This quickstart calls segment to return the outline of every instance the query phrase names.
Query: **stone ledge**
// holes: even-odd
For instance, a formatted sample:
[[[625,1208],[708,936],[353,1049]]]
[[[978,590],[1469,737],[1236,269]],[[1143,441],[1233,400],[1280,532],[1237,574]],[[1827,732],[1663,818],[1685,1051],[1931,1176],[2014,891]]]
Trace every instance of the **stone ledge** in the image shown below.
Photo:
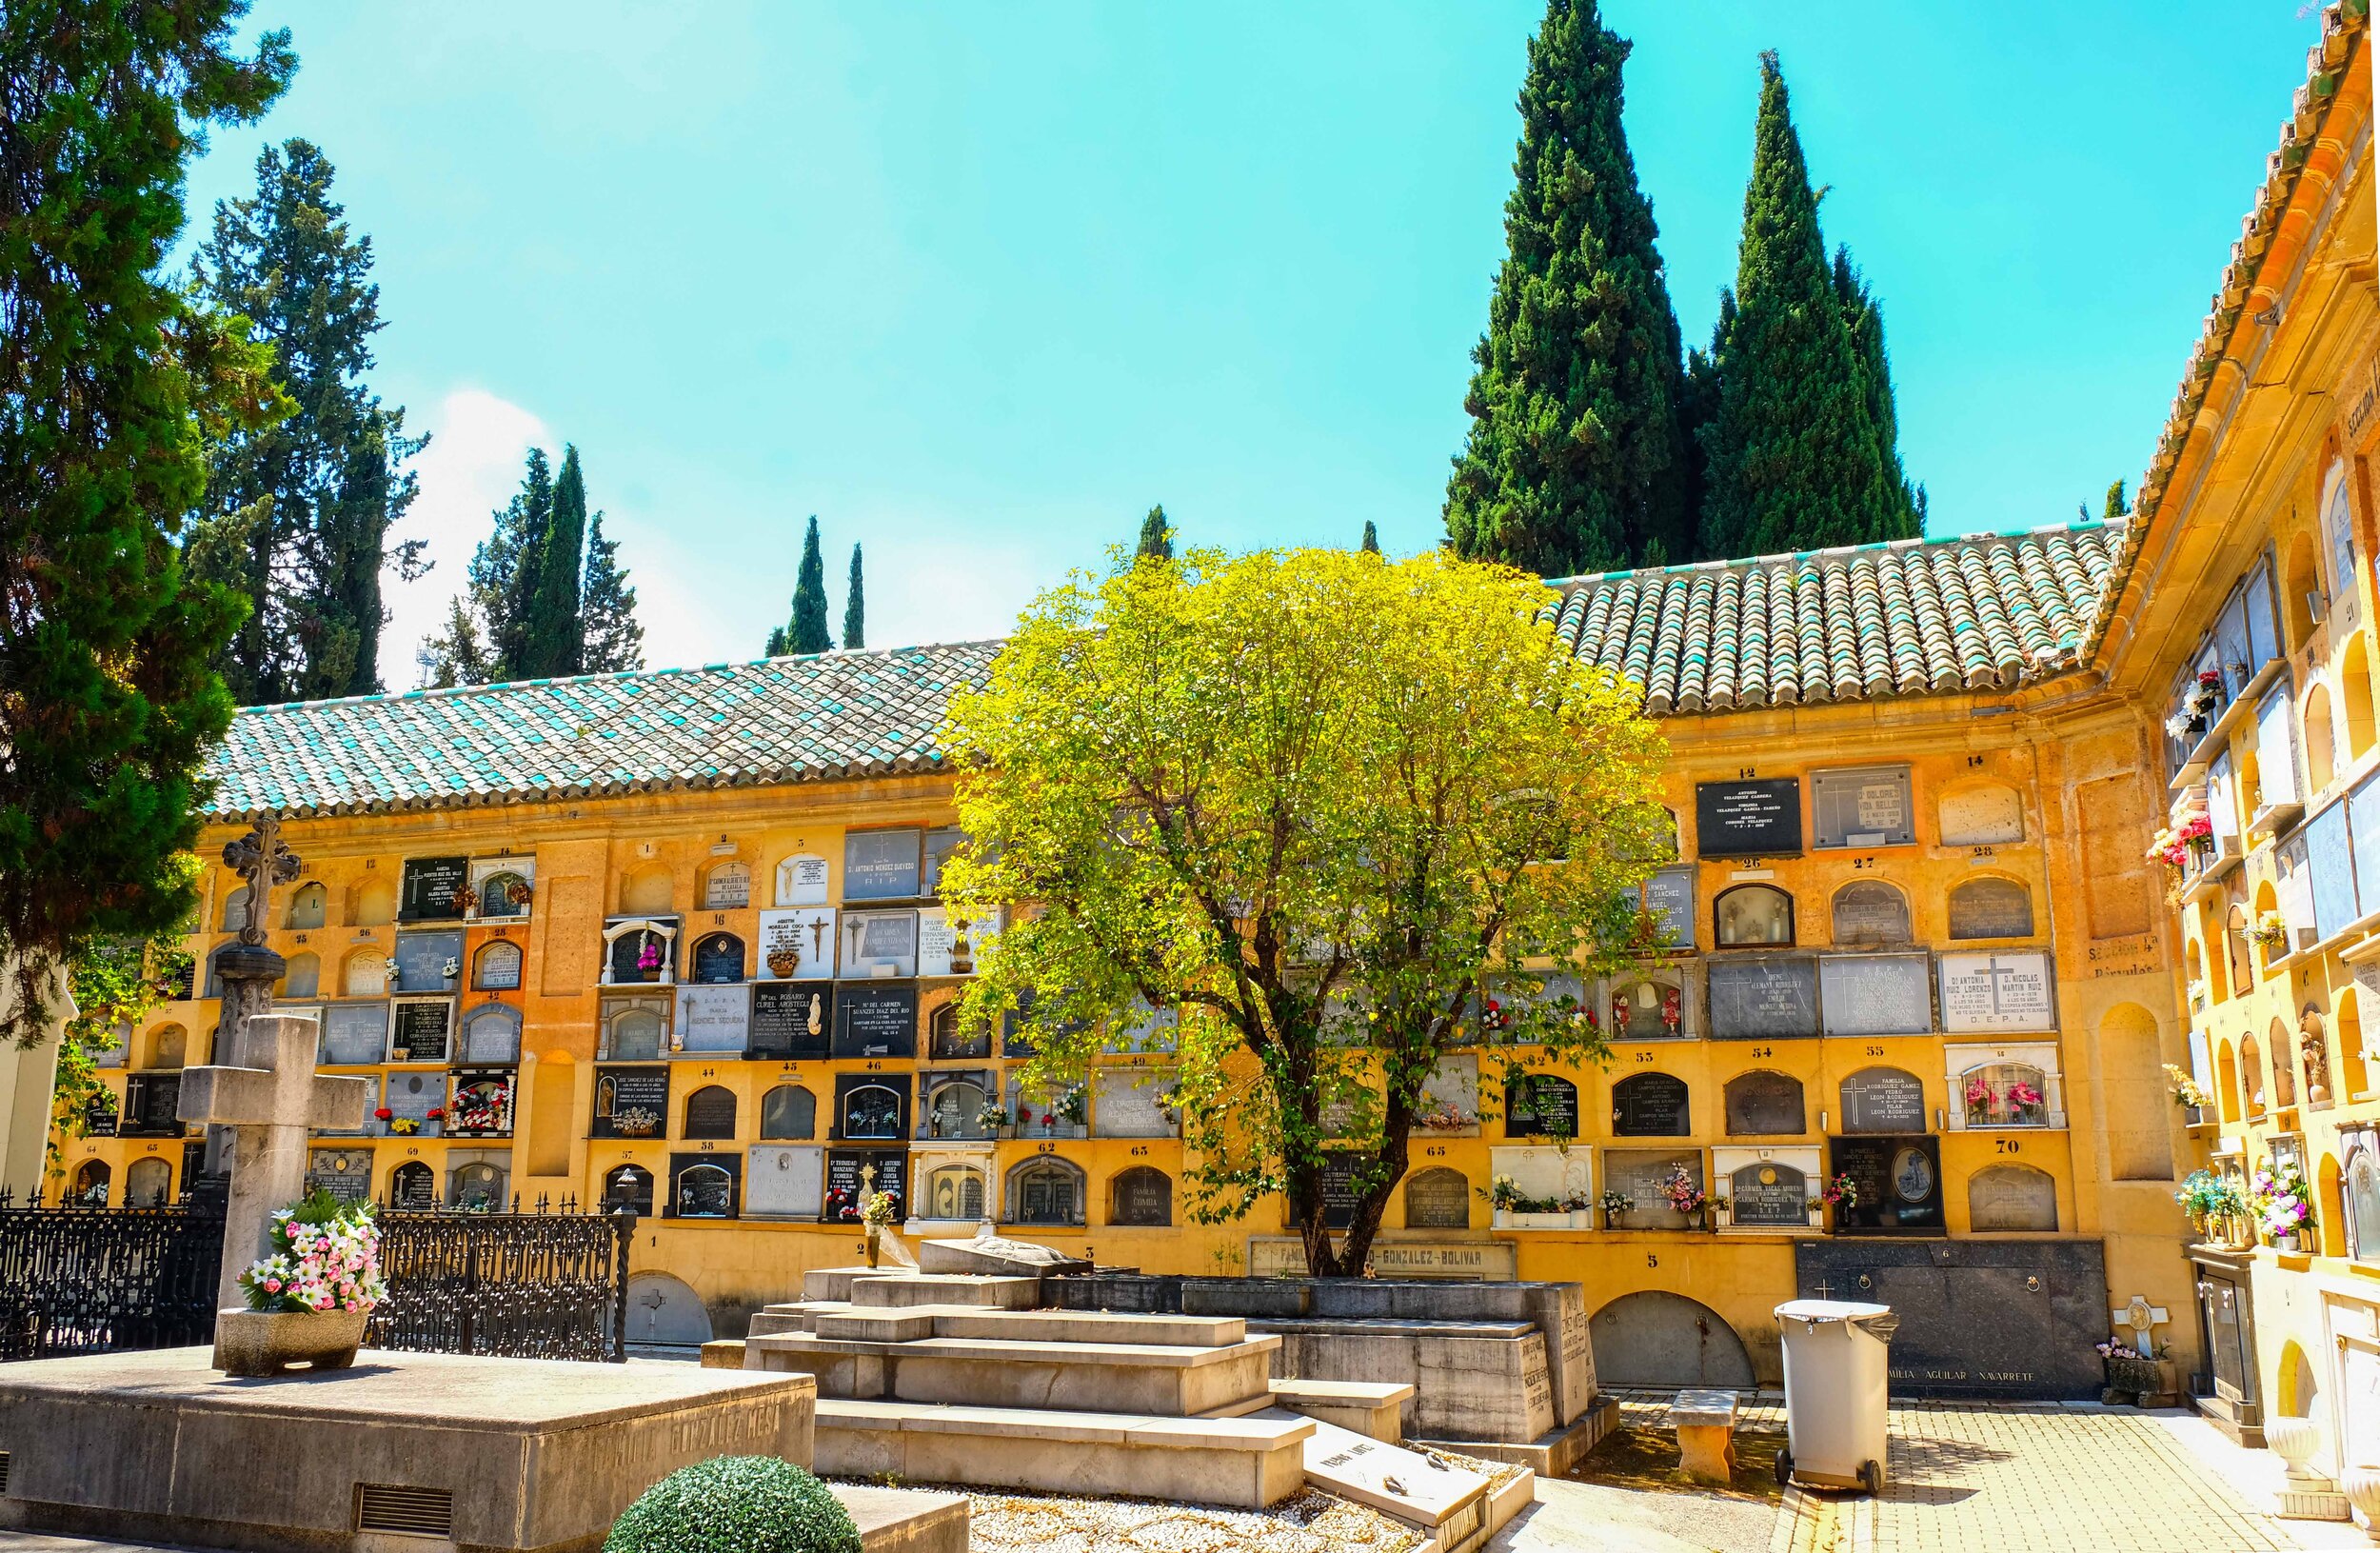
[[[1618,1423],[1619,1406],[1616,1398],[1601,1396],[1572,1424],[1555,1429],[1528,1443],[1507,1443],[1431,1438],[1411,1443],[1457,1454],[1529,1467],[1541,1477],[1562,1478]]]
[[[903,1341],[794,1333],[747,1339],[747,1349],[909,1360],[1193,1369],[1272,1353],[1279,1345],[1278,1339],[1257,1338],[1221,1347],[1055,1342],[973,1338],[924,1337]]]

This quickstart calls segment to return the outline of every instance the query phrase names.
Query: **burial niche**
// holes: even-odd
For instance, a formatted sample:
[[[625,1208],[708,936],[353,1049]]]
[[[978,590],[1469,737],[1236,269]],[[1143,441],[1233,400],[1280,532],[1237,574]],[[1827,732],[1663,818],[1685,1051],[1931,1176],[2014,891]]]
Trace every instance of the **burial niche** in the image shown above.
[[[1807,1181],[1803,1170],[1774,1161],[1756,1161],[1734,1170],[1729,1178],[1730,1218],[1735,1227],[1807,1228],[1809,1224]]]
[[[1805,1132],[1804,1085],[1788,1074],[1763,1070],[1744,1073],[1729,1081],[1724,1091],[1727,1133],[1731,1136],[1794,1136]]]
[[[398,1165],[389,1178],[388,1200],[391,1206],[403,1210],[418,1211],[432,1208],[437,1205],[437,1184],[435,1175],[429,1165],[417,1160]]]
[[[932,1060],[942,1061],[983,1059],[990,1057],[990,1031],[987,1024],[969,1032],[963,1027],[960,1004],[954,999],[935,1008],[930,1017],[929,1053]]]
[[[153,1207],[166,1205],[170,1194],[171,1166],[163,1159],[146,1157],[135,1161],[128,1167],[125,1191],[125,1205],[136,1207]]]
[[[1832,898],[1833,940],[1840,946],[1898,944],[1908,942],[1913,936],[1910,907],[1906,895],[1897,887],[1880,881],[1859,881],[1845,886]]]
[[[292,897],[288,911],[286,926],[292,930],[320,929],[326,926],[327,911],[327,892],[324,885],[318,882],[311,882],[301,886]]]
[[[981,1171],[965,1165],[945,1165],[933,1170],[926,1179],[925,1216],[932,1219],[959,1221],[980,1221],[983,1219],[985,1197],[984,1179]]]
[[[301,1000],[314,997],[319,990],[320,958],[312,951],[302,951],[288,957],[284,979],[277,996],[291,1000]]]
[[[1068,1162],[1053,1158],[1038,1158],[1021,1165],[1011,1172],[1008,1182],[1008,1201],[1011,1222],[1019,1224],[1071,1225],[1082,1223],[1083,1174],[1079,1167]]]
[[[1547,1136],[1575,1139],[1578,1133],[1578,1098],[1576,1085],[1555,1074],[1534,1073],[1519,1076],[1506,1085],[1505,1130],[1507,1136]]]
[[[699,939],[694,946],[690,981],[702,984],[724,984],[743,981],[744,972],[744,944],[737,935],[725,932],[715,932]]]
[[[1716,943],[1723,947],[1773,946],[1790,946],[1795,941],[1792,897],[1783,890],[1768,885],[1747,883],[1720,893],[1714,905]]]
[[[75,1205],[90,1207],[103,1207],[107,1205],[111,1181],[111,1167],[104,1161],[92,1159],[85,1162],[78,1167],[69,1189],[69,1201]]]
[[[1966,940],[2031,937],[2034,931],[2032,901],[2029,889],[2015,881],[1987,877],[1966,881],[1948,892],[1949,936],[1954,940]]]
[[[650,1171],[633,1165],[624,1165],[608,1172],[605,1178],[604,1205],[609,1212],[626,1208],[645,1218],[652,1216],[654,1202],[654,1179]]]
[[[1914,1075],[1898,1068],[1879,1066],[1863,1069],[1845,1078],[1839,1087],[1842,1113],[1841,1130],[1848,1133],[1915,1133],[1927,1131],[1927,1111],[1922,1082]]]
[[[517,990],[522,986],[523,952],[518,945],[498,939],[484,946],[475,958],[473,983],[475,988],[483,990]]]
[[[705,875],[701,908],[708,910],[742,909],[750,904],[751,868],[746,863],[731,861],[714,866]]]
[[[1613,1088],[1613,1131],[1619,1136],[1686,1136],[1690,1131],[1688,1085],[1676,1077],[1661,1073],[1645,1073],[1620,1080]]]
[[[816,1099],[806,1088],[794,1085],[780,1085],[769,1089],[763,1097],[760,1136],[764,1140],[808,1140],[815,1134]]]
[[[1172,1180],[1161,1171],[1150,1166],[1132,1166],[1119,1173],[1111,1183],[1111,1223],[1118,1225],[1146,1227],[1171,1226],[1172,1221]]]
[[[682,1136],[690,1140],[729,1140],[735,1136],[737,1105],[733,1092],[721,1085],[706,1085],[689,1093],[684,1104],[684,1123]]]
[[[883,1085],[866,1084],[849,1089],[843,1098],[841,1136],[848,1141],[892,1141],[901,1138],[902,1095]]]
[[[1439,1167],[1422,1170],[1407,1180],[1404,1192],[1407,1228],[1468,1229],[1471,1192],[1468,1181],[1458,1170]]]
[[[2030,1166],[2010,1164],[1992,1165],[1978,1171],[1969,1182],[1970,1229],[1974,1232],[2056,1231],[2057,1224],[2055,1184],[2048,1173]]]

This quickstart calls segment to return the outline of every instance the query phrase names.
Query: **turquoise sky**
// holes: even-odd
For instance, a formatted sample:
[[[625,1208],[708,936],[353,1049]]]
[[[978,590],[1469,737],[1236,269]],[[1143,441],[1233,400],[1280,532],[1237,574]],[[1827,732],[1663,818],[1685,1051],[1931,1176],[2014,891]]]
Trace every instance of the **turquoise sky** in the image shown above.
[[[1354,544],[1368,518],[1397,552],[1434,544],[1469,363],[1497,261],[1532,0],[1346,5],[912,4],[326,6],[260,0],[256,21],[293,29],[301,74],[260,131],[220,134],[191,181],[194,211],[248,188],[259,141],[303,134],[332,157],[351,220],[376,242],[385,318],[378,388],[435,433],[410,533],[430,540],[438,569],[392,595],[389,687],[413,685],[412,644],[439,614],[529,441],[575,441],[642,594],[656,666],[751,657],[786,611],[803,517],[821,516],[836,620],[850,544],[866,544],[870,645],[996,635],[1033,591],[1129,536],[1156,500],[1193,543]],[[1606,21],[1634,41],[1626,118],[1687,336],[1704,338],[1733,268],[1761,48],[1779,49],[1831,241],[1848,242],[1884,302],[1908,469],[1930,488],[1936,531],[2056,523],[2143,465],[2319,25],[2295,0],[1771,5],[1614,0]]]

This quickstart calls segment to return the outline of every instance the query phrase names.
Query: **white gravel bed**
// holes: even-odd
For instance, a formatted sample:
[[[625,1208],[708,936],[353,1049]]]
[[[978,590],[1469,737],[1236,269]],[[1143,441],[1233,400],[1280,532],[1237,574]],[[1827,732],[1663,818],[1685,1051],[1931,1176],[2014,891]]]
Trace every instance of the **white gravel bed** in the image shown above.
[[[1267,1510],[1258,1511],[1142,1500],[992,1493],[945,1486],[942,1491],[967,1493],[971,1506],[970,1546],[974,1553],[1410,1553],[1423,1541],[1416,1531],[1370,1508],[1308,1489]],[[928,1489],[942,1485],[902,1483]]]

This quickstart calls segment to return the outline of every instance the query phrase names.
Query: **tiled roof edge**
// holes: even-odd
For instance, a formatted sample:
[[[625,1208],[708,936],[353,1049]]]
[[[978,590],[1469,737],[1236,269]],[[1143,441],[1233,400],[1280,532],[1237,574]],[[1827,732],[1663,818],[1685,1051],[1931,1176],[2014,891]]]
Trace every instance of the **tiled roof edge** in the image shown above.
[[[2033,528],[1987,530],[1938,536],[1926,536],[1800,551],[1777,552],[1752,557],[1716,559],[1655,567],[1626,568],[1599,573],[1545,579],[1546,586],[1558,591],[1622,580],[1730,572],[1821,558],[1834,558],[1965,545],[1978,545],[2078,532],[2093,532],[2126,528],[2129,519],[2112,524],[2092,517]]]

